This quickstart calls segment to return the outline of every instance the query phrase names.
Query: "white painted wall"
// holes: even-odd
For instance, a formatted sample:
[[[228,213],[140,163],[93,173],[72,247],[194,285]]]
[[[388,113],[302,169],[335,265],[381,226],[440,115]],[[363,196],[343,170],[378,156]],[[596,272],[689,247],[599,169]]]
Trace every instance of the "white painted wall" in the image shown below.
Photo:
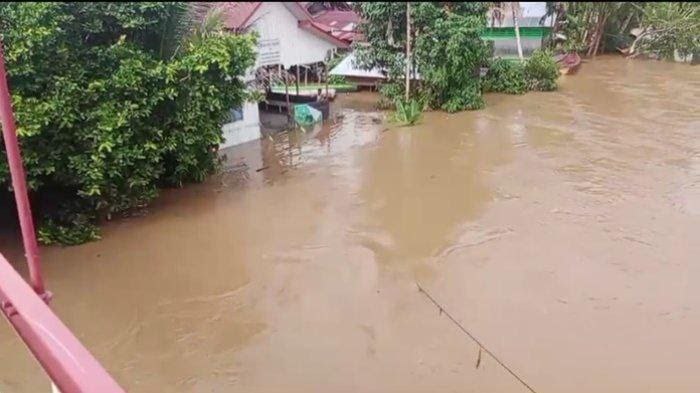
[[[280,39],[280,50],[281,64],[286,68],[296,64],[305,64],[324,61],[329,50],[336,48],[334,44],[311,33],[299,27],[297,18],[280,2],[264,2],[250,19],[254,22],[251,27],[258,32],[260,40]]]
[[[297,19],[282,2],[267,2],[262,4],[251,18],[253,22],[251,28],[258,32],[260,41],[279,39],[280,62],[286,68],[296,64],[305,64],[324,61],[329,50],[336,48],[334,44],[317,36],[299,27]],[[253,103],[245,103],[243,107],[243,120],[226,124],[222,127],[225,141],[220,147],[224,148],[233,146],[257,139],[261,137],[258,105]],[[250,68],[244,78],[247,82],[253,79],[255,68]]]
[[[245,102],[243,106],[243,119],[223,125],[223,134],[225,141],[221,144],[220,148],[230,147],[261,138],[258,104]]]

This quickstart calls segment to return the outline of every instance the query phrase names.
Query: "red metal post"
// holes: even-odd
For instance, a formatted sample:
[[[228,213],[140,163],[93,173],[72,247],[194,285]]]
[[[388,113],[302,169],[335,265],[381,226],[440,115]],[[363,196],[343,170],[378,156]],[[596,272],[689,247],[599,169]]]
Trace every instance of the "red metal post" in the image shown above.
[[[5,147],[11,175],[12,185],[16,202],[23,241],[26,256],[28,264],[31,285],[35,292],[46,300],[47,296],[41,271],[40,259],[33,220],[27,191],[26,176],[22,161],[16,130],[15,122],[11,104],[11,99],[6,76],[3,45],[0,40],[0,116]]]
[[[0,254],[0,311],[8,320],[61,393],[124,393],[122,389],[91,354],[59,319],[44,302]]]

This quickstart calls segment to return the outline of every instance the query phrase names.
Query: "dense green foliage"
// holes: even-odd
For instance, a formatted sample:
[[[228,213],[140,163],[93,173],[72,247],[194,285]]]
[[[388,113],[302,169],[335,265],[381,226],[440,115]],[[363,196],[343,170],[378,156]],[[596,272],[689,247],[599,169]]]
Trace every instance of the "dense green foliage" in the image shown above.
[[[646,3],[642,9],[641,25],[646,31],[640,39],[640,49],[645,52],[658,54],[662,58],[673,58],[674,49],[678,51],[681,56],[692,54],[700,55],[700,3],[694,2],[658,2],[658,3]]]
[[[83,243],[87,241],[100,239],[99,231],[89,214],[77,213],[73,210],[67,218],[59,219],[61,225],[51,218],[46,219],[38,231],[38,239],[41,243],[46,244],[75,245]]]
[[[399,83],[395,81],[390,83],[383,83],[379,88],[380,97],[376,106],[380,109],[388,109],[394,106],[395,102],[399,99],[403,99],[405,93],[404,86]]]
[[[523,64],[519,61],[515,61],[498,58],[493,60],[486,75],[483,80],[483,86],[484,92],[498,92],[512,94],[524,94],[528,89]]]
[[[413,47],[411,70],[420,71],[421,83],[413,85],[412,96],[426,103],[431,107],[452,111],[479,108],[483,106],[479,68],[487,62],[489,52],[488,47],[479,37],[479,33],[486,25],[485,17],[488,3],[480,2],[411,2],[411,43]],[[387,2],[359,3],[359,9],[364,21],[360,27],[368,43],[357,45],[356,50],[358,63],[367,68],[378,67],[387,70],[390,81],[398,87],[388,88],[387,92],[393,93],[397,92],[405,74],[406,14],[406,4]]]
[[[609,21],[617,20],[619,16],[626,14],[629,8],[625,2],[565,2],[556,7],[561,14],[558,18],[561,22],[554,30],[561,29],[567,39],[564,45],[564,49],[568,52],[574,51],[584,53],[591,55],[595,54],[602,50],[605,44],[603,37],[613,37],[605,34],[605,27]]]
[[[417,107],[429,107],[452,112],[483,107],[482,91],[502,92],[520,94],[530,90],[556,90],[557,67],[549,52],[536,52],[531,59],[524,63],[514,63],[498,59],[490,60],[492,48],[478,36],[486,24],[486,13],[489,3],[443,2],[411,2],[411,35],[412,55],[411,78],[420,74],[420,80],[411,82],[411,98],[417,102]],[[381,89],[382,97],[380,107],[388,107],[398,102],[402,103],[402,112],[407,105],[404,101],[405,87],[406,3],[375,2],[358,4],[358,9],[365,22],[360,26],[368,42],[356,45],[358,63],[368,69],[375,67],[386,70],[389,80]],[[480,68],[488,65],[490,70],[485,78],[480,77]],[[403,117],[397,106],[396,117]]]
[[[700,4],[689,2],[549,2],[548,11],[558,14],[555,30],[562,32],[567,38],[562,48],[568,51],[576,51],[592,55],[605,51],[617,51],[618,48],[627,49],[634,54],[645,54],[663,58],[672,58],[676,49],[682,56],[700,52]],[[629,33],[638,28],[643,33],[636,38]]]
[[[524,72],[526,81],[530,90],[545,91],[549,91],[556,90],[557,86],[557,79],[559,75],[558,67],[551,54],[545,50],[536,50],[524,64]]]
[[[216,149],[222,138],[221,125],[230,108],[240,105],[246,97],[245,87],[240,78],[254,62],[254,36],[225,34],[218,30],[197,33],[196,39],[181,40],[177,50],[172,36],[187,13],[184,3],[145,3],[3,3],[0,7],[0,23],[13,101],[29,185],[43,215],[45,224],[40,233],[43,242],[78,243],[98,236],[92,225],[96,219],[144,205],[157,195],[157,185],[179,185],[188,181],[202,181],[218,164]],[[7,187],[9,178],[6,161],[0,159],[0,185]],[[4,157],[4,146],[0,143],[0,157]]]
[[[544,50],[537,50],[533,52],[532,56],[523,62],[511,60],[499,59],[494,59],[491,63],[488,72],[483,80],[483,84],[484,92],[498,92],[512,94],[521,94],[531,90],[544,91],[556,90],[557,86],[557,80],[559,75],[558,66],[549,52]]]
[[[427,32],[421,29],[415,40],[415,57],[422,76],[426,82],[426,88],[428,96],[428,103],[431,107],[438,108],[451,112],[467,109],[481,109],[484,104],[481,94],[480,67],[486,63],[490,55],[489,48],[479,36],[480,31],[487,25],[485,15],[487,8],[485,3],[455,3],[448,5],[444,4],[439,8],[433,3],[420,3],[416,8],[416,19],[431,27]]]

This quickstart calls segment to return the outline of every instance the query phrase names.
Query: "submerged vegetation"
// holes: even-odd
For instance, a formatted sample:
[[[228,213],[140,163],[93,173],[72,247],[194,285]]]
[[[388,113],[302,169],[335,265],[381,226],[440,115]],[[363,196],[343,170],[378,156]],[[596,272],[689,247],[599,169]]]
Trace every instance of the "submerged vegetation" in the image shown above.
[[[557,89],[557,79],[559,75],[559,70],[550,52],[545,50],[536,50],[524,64],[524,73],[526,82],[530,90],[543,91],[552,91]]]
[[[356,45],[358,63],[368,69],[376,67],[386,70],[389,81],[381,88],[382,97],[379,107],[390,107],[406,94],[426,107],[450,112],[483,108],[482,92],[502,92],[512,94],[522,94],[528,91],[549,91],[557,89],[558,67],[549,50],[536,50],[530,58],[517,62],[501,59],[490,59],[492,51],[479,37],[479,33],[486,25],[486,9],[501,10],[504,3],[470,2],[411,2],[409,14],[407,3],[376,2],[361,3],[356,7],[364,19],[360,27],[368,42]],[[655,3],[623,2],[547,2],[547,14],[541,19],[542,24],[551,15],[554,34],[546,42],[560,51],[581,53],[590,56],[606,51],[618,51],[634,55],[644,54],[651,57],[685,59],[692,54],[697,62],[700,55],[700,3],[671,2]],[[412,82],[403,87],[407,72]],[[487,66],[488,72],[482,76],[478,70]]]
[[[483,80],[484,92],[498,92],[512,94],[522,94],[528,91],[551,91],[557,88],[557,79],[559,75],[558,68],[551,54],[545,50],[537,50],[533,52],[532,56],[523,62],[515,60],[507,60],[499,58],[493,60],[486,75]]]
[[[525,78],[525,70],[523,64],[517,61],[498,58],[493,60],[483,81],[484,92],[498,92],[512,94],[522,94],[528,91],[528,85]]]
[[[159,188],[203,180],[218,167],[217,149],[222,140],[221,126],[230,109],[262,96],[248,93],[241,77],[255,62],[255,36],[223,32],[219,12],[182,2],[100,3],[59,2],[39,3],[11,2],[0,4],[0,30],[31,196],[39,214],[39,237],[43,243],[76,244],[99,237],[98,221],[146,205],[157,195]],[[530,58],[518,61],[492,59],[493,48],[479,37],[486,24],[486,11],[500,2],[362,2],[355,5],[363,20],[359,27],[366,41],[353,45],[361,67],[385,69],[389,81],[381,87],[382,106],[396,108],[392,119],[403,124],[415,124],[426,107],[452,112],[483,108],[483,92],[522,94],[530,90],[549,91],[557,89],[558,68],[549,50],[536,50]],[[553,29],[566,39],[552,39],[552,46],[592,56],[609,50],[659,58],[700,57],[700,3],[675,2],[653,3],[631,2],[547,2],[548,14],[554,16]],[[0,159],[0,188],[9,189],[8,163]],[[331,77],[330,83],[345,83],[344,77]],[[341,61],[342,55],[330,60],[329,68]],[[4,146],[0,140],[0,156],[4,156]]]
[[[499,59],[491,60],[492,47],[479,37],[486,24],[486,12],[491,4],[486,2],[416,2],[410,4],[410,35],[407,36],[407,7],[405,3],[376,2],[359,4],[358,9],[365,21],[360,26],[368,42],[356,45],[358,63],[368,69],[377,67],[387,71],[388,81],[380,90],[382,96],[380,107],[390,107],[393,103],[397,111],[395,117],[403,119],[407,102],[416,102],[418,108],[424,107],[452,112],[482,108],[485,104],[481,93],[492,91],[520,94],[530,90],[555,90],[559,69],[548,51],[538,51],[529,59],[521,64]],[[409,101],[405,97],[404,81],[408,67],[410,75]],[[412,49],[410,53],[411,61],[407,67],[406,44]],[[490,70],[484,78],[480,70],[487,66]]]
[[[392,120],[403,125],[413,125],[419,121],[422,116],[423,104],[415,99],[410,99],[406,101],[400,98],[395,101],[395,111],[392,117]]]
[[[563,48],[569,51],[575,51],[591,56],[607,51],[612,52],[620,51],[633,55],[645,55],[658,58],[673,59],[675,51],[682,56],[693,54],[700,54],[700,3],[685,2],[548,2],[548,15],[556,15],[555,32],[563,34],[566,38]]]
[[[467,109],[477,109],[483,107],[479,69],[487,62],[490,55],[488,47],[479,36],[481,29],[486,26],[487,2],[465,2],[443,3],[420,2],[410,3],[410,36],[407,36],[407,3],[377,2],[357,4],[363,21],[360,27],[367,42],[356,46],[357,62],[367,69],[378,67],[387,71],[389,82],[382,90],[387,102],[393,102],[404,94],[403,83],[406,67],[405,45],[410,42],[412,60],[408,66],[412,78],[410,97],[426,104],[429,108],[441,109],[452,112]]]
[[[692,55],[700,56],[700,3],[674,2],[648,3],[640,7],[641,17],[640,25],[643,30],[632,44],[638,43],[641,51],[648,53],[654,53],[663,58],[673,58],[675,50],[682,56]]]
[[[216,149],[222,138],[221,125],[230,108],[241,104],[248,97],[240,77],[254,61],[254,36],[224,34],[214,13],[202,19],[186,3],[137,3],[3,3],[0,7],[0,25],[13,101],[29,186],[40,217],[39,236],[44,243],[74,244],[97,238],[97,220],[146,204],[156,196],[158,186],[178,186],[186,182],[203,180],[218,164]],[[0,187],[10,187],[7,163],[4,159],[0,161]],[[4,146],[0,141],[0,157],[4,157]]]

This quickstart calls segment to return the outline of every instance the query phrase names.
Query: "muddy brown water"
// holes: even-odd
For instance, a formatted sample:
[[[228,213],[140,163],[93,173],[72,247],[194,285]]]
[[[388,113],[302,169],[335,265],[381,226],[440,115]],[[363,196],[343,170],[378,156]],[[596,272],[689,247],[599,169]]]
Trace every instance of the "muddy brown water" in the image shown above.
[[[301,134],[282,134],[228,152],[227,170],[204,184],[166,192],[143,216],[114,221],[105,226],[102,241],[71,248],[50,247],[42,249],[49,288],[56,294],[53,306],[57,313],[126,389],[136,392],[525,392],[524,387],[484,353],[477,369],[478,347],[417,290],[417,282],[538,392],[700,392],[700,240],[700,68],[661,62],[630,61],[606,57],[584,64],[578,75],[561,78],[559,92],[518,96],[488,95],[485,110],[455,114],[428,113],[417,127],[397,128],[384,124],[382,113],[371,111],[374,95],[345,95],[334,106],[339,117],[330,125]],[[47,379],[3,321],[0,328],[0,392],[47,392]],[[3,254],[22,265],[17,237],[5,235],[0,242]]]

